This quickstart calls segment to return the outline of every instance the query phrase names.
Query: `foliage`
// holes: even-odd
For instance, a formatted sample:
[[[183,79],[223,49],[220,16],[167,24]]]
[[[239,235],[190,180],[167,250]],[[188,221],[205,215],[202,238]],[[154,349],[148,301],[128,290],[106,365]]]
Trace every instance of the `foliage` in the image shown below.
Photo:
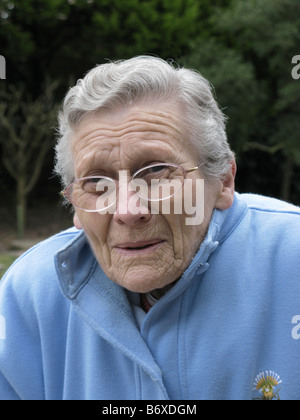
[[[22,88],[10,87],[0,93],[0,141],[3,151],[3,164],[16,183],[17,220],[18,222],[18,236],[23,238],[25,223],[26,198],[32,190],[37,182],[43,166],[44,160],[46,155],[53,146],[53,140],[50,129],[54,124],[57,108],[54,103],[53,92],[57,86],[57,82],[52,82],[47,85],[43,94],[34,100],[28,98]]]
[[[300,84],[291,77],[292,59],[299,51],[300,39],[300,3],[293,0],[236,0],[225,10],[218,9],[211,18],[213,33],[209,39],[200,38],[193,41],[191,53],[186,57],[185,62],[200,70],[215,86],[219,102],[229,116],[228,132],[230,140],[242,164],[247,160],[247,151],[255,149],[271,154],[278,153],[278,167],[282,169],[281,182],[281,197],[289,200],[293,177],[293,169],[300,165],[299,130]],[[281,160],[286,163],[281,166]]]
[[[146,53],[159,55],[165,58],[177,58],[186,50],[189,40],[198,34],[198,23],[201,18],[201,9],[199,0],[34,0],[0,0],[0,16],[2,15],[0,30],[0,44],[10,65],[9,73],[12,78],[22,80],[34,91],[41,85],[46,74],[55,79],[64,78],[67,82],[70,76],[78,78],[97,63],[101,63],[108,59],[118,59]]]
[[[11,254],[1,254],[0,257],[0,280],[10,266],[15,260],[17,257]]]

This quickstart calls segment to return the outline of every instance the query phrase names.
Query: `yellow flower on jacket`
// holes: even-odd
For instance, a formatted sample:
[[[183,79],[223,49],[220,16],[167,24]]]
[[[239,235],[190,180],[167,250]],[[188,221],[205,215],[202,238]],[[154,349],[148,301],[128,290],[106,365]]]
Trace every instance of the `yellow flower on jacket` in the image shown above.
[[[276,387],[280,384],[282,383],[282,382],[279,375],[272,371],[266,371],[258,374],[255,379],[254,384],[254,390],[258,391],[262,394],[260,398],[256,398],[256,399],[265,400],[280,400],[279,393],[280,389],[276,391]]]

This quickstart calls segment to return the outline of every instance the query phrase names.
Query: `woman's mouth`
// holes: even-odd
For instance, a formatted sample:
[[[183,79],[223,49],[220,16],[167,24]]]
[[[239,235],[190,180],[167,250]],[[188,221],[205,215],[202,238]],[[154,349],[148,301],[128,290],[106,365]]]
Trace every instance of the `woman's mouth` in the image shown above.
[[[137,256],[142,255],[153,252],[160,248],[166,242],[163,240],[150,240],[152,241],[130,242],[118,245],[115,248],[119,254],[126,256]]]

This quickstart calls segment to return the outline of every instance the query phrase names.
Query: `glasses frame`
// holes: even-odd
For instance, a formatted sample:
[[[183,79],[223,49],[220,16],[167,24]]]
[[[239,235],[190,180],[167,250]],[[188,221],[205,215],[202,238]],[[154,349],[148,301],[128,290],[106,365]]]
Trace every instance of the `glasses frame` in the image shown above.
[[[98,210],[88,210],[81,207],[75,204],[72,200],[70,196],[69,191],[74,184],[80,181],[83,181],[89,179],[96,179],[100,177],[99,175],[97,176],[89,176],[76,179],[69,184],[65,189],[60,192],[60,195],[67,199],[73,206],[83,211],[90,213],[98,213],[106,209]],[[188,174],[194,172],[199,169],[201,165],[196,166],[189,169],[186,169],[179,165],[171,163],[155,163],[157,164],[152,164],[142,168],[135,172],[131,177],[131,179],[136,178],[138,174],[148,169],[159,166],[167,165],[181,170],[183,174],[184,180]],[[115,184],[120,182],[112,178],[101,175],[101,178],[114,182]],[[163,201],[163,199],[158,201]],[[170,198],[173,196],[169,197]]]

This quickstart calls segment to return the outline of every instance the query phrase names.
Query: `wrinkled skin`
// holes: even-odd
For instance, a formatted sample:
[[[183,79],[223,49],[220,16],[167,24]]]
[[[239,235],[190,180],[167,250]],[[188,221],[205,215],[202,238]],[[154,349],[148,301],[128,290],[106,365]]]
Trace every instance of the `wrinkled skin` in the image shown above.
[[[101,267],[110,279],[129,290],[142,293],[166,288],[178,279],[191,262],[205,236],[214,208],[225,209],[232,205],[234,192],[235,163],[232,161],[232,170],[223,181],[205,182],[204,221],[198,226],[187,226],[185,222],[186,214],[177,215],[153,214],[146,210],[145,214],[132,214],[127,209],[127,202],[118,199],[116,213],[101,215],[76,209],[74,223],[77,228],[84,229],[94,253]],[[153,103],[121,108],[114,112],[100,112],[86,115],[75,131],[72,139],[75,173],[76,178],[101,174],[117,179],[121,170],[127,170],[129,176],[146,165],[159,162],[174,163],[188,169],[198,165],[196,152],[187,140],[181,116],[183,111],[177,103]],[[187,175],[189,179],[203,178],[202,173],[198,170]],[[148,248],[141,249],[146,244]]]

